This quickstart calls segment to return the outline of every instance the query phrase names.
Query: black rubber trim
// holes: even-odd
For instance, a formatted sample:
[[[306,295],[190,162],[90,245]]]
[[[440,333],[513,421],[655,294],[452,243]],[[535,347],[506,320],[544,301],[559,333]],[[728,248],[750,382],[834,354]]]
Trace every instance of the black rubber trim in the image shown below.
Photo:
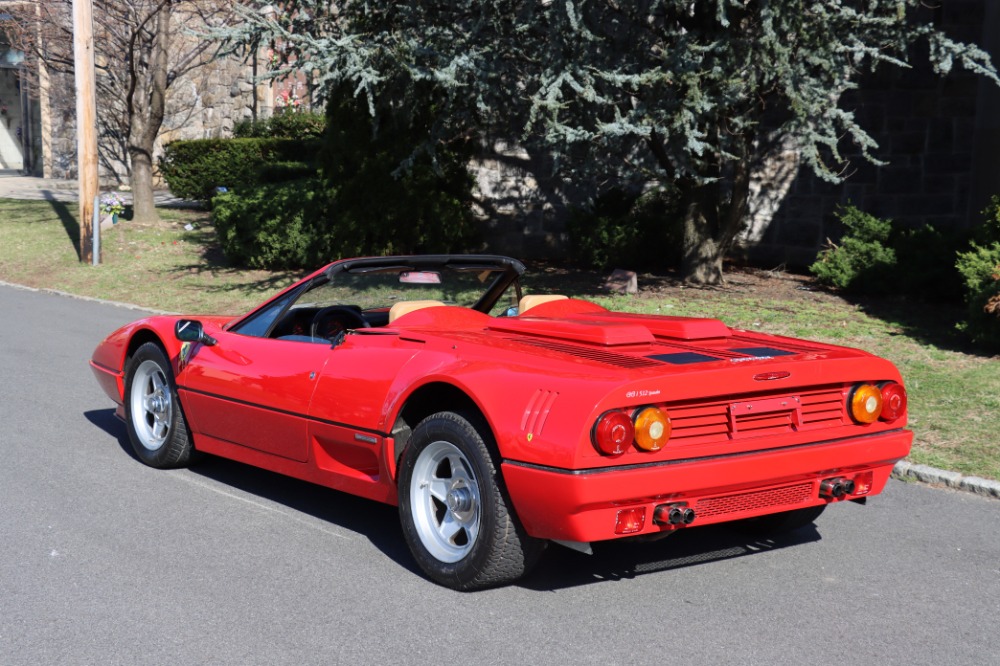
[[[893,430],[856,436],[819,441],[781,447],[738,452],[726,454],[707,456],[607,467],[601,467],[578,469],[571,469],[563,468],[507,459],[503,459],[503,464],[566,475],[585,475],[611,473],[641,469],[648,469],[709,461],[738,458],[762,454],[823,446],[849,440],[875,438],[902,431],[902,428]]]

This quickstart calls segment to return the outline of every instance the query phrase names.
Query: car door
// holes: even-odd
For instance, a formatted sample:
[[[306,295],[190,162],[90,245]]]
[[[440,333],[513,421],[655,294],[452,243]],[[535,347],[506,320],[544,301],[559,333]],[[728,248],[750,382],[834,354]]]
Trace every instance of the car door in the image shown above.
[[[249,336],[227,331],[212,332],[217,342],[213,345],[196,344],[190,351],[177,381],[187,417],[195,433],[288,459],[303,462],[308,460],[309,426],[307,416],[310,402],[322,372],[332,352],[332,345]]]

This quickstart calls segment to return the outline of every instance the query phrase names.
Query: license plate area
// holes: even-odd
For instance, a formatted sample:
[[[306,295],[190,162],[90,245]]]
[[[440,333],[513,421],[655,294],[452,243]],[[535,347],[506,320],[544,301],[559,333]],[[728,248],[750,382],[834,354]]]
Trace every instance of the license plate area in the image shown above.
[[[797,430],[800,426],[802,421],[801,412],[801,400],[797,395],[730,403],[728,410],[728,425],[732,436],[749,433],[760,434],[760,431],[784,431]]]

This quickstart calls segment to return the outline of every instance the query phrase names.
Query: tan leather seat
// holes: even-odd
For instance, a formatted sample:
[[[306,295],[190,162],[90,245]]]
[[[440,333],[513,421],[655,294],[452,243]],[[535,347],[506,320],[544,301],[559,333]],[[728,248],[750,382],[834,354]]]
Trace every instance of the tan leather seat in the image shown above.
[[[566,295],[536,294],[522,296],[519,303],[518,314],[522,315],[527,311],[540,304],[554,301],[567,299]]]
[[[389,314],[389,322],[390,324],[400,317],[411,312],[428,307],[445,306],[443,302],[435,300],[416,300],[414,301],[403,301],[395,303],[390,309]]]

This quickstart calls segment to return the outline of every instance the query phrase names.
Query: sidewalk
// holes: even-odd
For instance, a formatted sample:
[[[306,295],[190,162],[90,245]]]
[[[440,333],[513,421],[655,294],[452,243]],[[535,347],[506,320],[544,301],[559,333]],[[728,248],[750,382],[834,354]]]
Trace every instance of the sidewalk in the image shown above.
[[[78,182],[74,180],[55,179],[26,176],[15,170],[0,170],[0,198],[27,200],[42,200],[66,202],[76,202],[78,198]],[[156,191],[154,198],[157,206],[185,208],[198,207],[198,203],[173,196],[167,189]],[[131,202],[131,192],[120,192],[128,202]]]

